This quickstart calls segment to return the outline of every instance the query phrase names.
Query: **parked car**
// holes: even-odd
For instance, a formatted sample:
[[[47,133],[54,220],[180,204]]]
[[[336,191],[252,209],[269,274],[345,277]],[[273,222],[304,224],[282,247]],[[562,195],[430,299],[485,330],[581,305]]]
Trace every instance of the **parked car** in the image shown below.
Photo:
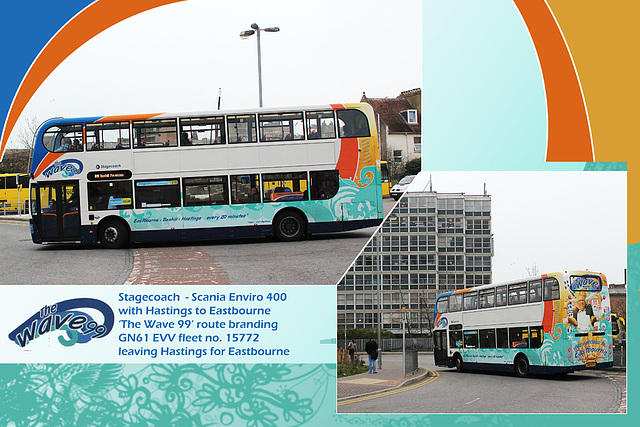
[[[402,195],[416,176],[417,175],[407,175],[401,179],[398,183],[393,186],[390,191],[390,195],[397,201]]]

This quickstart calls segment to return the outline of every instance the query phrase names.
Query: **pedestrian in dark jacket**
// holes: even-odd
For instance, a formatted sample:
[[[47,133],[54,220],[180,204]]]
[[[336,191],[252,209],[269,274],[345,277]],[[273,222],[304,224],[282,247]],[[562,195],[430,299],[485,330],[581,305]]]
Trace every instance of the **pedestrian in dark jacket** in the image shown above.
[[[378,345],[376,341],[372,338],[365,344],[365,350],[368,355],[369,361],[369,373],[377,373],[376,368],[376,361],[378,357]]]

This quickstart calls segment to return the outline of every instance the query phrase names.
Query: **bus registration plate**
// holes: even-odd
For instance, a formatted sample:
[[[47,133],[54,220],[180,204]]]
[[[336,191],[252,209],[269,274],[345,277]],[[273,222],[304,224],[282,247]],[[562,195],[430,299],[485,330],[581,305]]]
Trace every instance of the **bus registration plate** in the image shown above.
[[[586,367],[592,367],[596,366],[596,363],[594,362],[588,362],[587,364],[586,362]]]

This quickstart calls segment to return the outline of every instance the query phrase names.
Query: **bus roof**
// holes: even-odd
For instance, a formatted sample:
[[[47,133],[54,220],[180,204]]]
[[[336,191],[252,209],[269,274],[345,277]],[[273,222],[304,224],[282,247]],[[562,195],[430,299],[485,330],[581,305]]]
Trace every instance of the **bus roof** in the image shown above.
[[[588,275],[605,276],[601,273],[592,271],[569,270],[567,271],[559,272],[555,272],[529,277],[484,285],[476,286],[468,288],[451,291],[439,294],[438,297],[453,294],[459,294],[477,290],[489,289],[498,286],[514,284],[535,280],[541,280],[558,274],[577,275]],[[606,280],[603,281],[603,286],[608,286]]]
[[[55,125],[86,123],[106,122],[138,120],[184,118],[195,117],[205,117],[240,114],[253,114],[257,113],[264,114],[283,112],[312,111],[319,110],[340,110],[350,108],[354,108],[367,109],[371,108],[369,104],[359,103],[330,104],[307,106],[277,107],[269,107],[246,109],[218,110],[212,110],[185,112],[172,112],[154,113],[134,114],[80,117],[62,118],[53,118],[44,122],[40,127],[49,127]]]

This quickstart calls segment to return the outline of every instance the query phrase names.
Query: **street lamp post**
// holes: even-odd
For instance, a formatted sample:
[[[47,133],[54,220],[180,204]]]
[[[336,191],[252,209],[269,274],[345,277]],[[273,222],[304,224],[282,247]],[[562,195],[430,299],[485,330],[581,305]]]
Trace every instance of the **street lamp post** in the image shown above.
[[[281,29],[278,27],[261,28],[254,22],[251,26],[252,30],[246,30],[241,32],[240,36],[243,40],[249,37],[255,33],[257,34],[257,45],[258,67],[259,93],[259,108],[263,107],[262,85],[261,60],[261,54],[260,33],[261,31],[272,32],[277,32]]]

